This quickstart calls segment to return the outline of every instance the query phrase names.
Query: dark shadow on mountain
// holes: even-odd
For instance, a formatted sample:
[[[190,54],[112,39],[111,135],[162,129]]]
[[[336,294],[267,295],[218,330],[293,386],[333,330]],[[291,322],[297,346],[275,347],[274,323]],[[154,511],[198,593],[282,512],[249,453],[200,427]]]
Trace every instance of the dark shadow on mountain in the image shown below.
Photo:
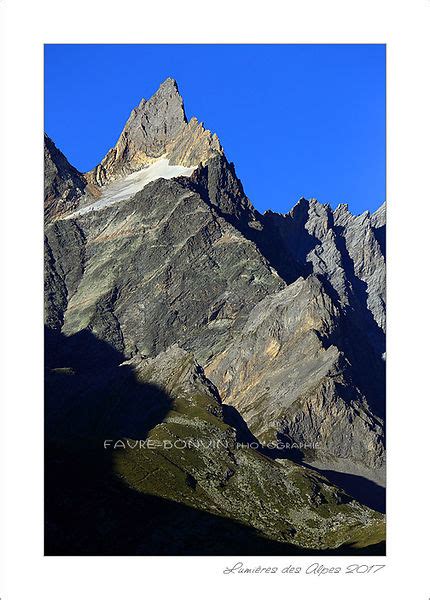
[[[386,491],[384,487],[362,476],[329,470],[319,469],[304,463],[304,466],[316,471],[357,500],[372,509],[385,514],[386,510]]]
[[[384,487],[364,477],[357,475],[345,473],[341,473],[329,470],[321,470],[320,473],[326,477],[336,485],[340,487],[360,502],[377,511],[385,514],[386,510],[386,491]]]
[[[305,226],[308,218],[308,203],[303,197],[288,214],[281,214],[270,211],[265,212],[262,218],[264,226],[263,234],[264,240],[261,245],[265,246],[267,254],[275,259],[274,265],[278,273],[283,277],[287,284],[293,283],[300,276],[307,278],[313,271],[312,263],[308,261],[308,255],[320,242],[317,238],[311,235]],[[289,270],[287,279],[281,274]],[[288,263],[295,268],[288,267],[283,263]]]
[[[382,226],[377,228],[373,228],[373,232],[378,243],[382,254],[383,254],[384,258],[385,261],[386,259],[386,226],[384,225]]]
[[[385,514],[386,489],[385,488],[362,476],[340,472],[332,470],[326,470],[320,469],[308,464],[309,457],[295,444],[293,439],[284,434],[278,434],[278,439],[283,445],[279,448],[274,448],[266,447],[261,450],[263,454],[272,459],[286,459],[317,472],[325,477],[333,484],[342,489],[353,498],[372,509]]]
[[[126,437],[144,440],[149,430],[162,420],[171,405],[171,399],[157,386],[138,382],[130,365],[121,365],[126,357],[106,343],[97,339],[90,331],[84,330],[69,337],[48,329],[45,338],[45,419],[46,434],[49,440],[63,440],[84,438],[96,441]]]
[[[223,405],[223,413],[225,422],[235,428],[238,443],[247,444],[255,450],[270,459],[286,459],[312,470],[316,471],[325,477],[332,483],[342,489],[348,494],[361,503],[381,513],[385,513],[385,505],[386,495],[385,488],[361,476],[338,472],[331,470],[321,470],[307,464],[305,456],[293,439],[284,434],[278,434],[279,447],[262,445],[249,429],[241,414],[233,406]]]
[[[111,444],[105,449],[103,440],[145,439],[150,429],[162,420],[172,404],[172,399],[160,388],[137,380],[130,366],[122,364],[125,356],[87,331],[68,337],[47,329],[45,348],[45,555],[306,555],[316,554],[292,545],[267,539],[252,527],[162,498],[133,490],[114,473],[115,450]],[[237,410],[224,406],[225,419],[238,430],[238,441],[255,441]],[[373,547],[359,549],[343,547],[333,551],[317,551],[317,555],[385,554],[384,543]]]
[[[363,392],[374,415],[382,419],[381,426],[385,422],[386,410],[386,366],[382,354],[375,352],[374,345],[369,343],[369,339],[372,335],[372,325],[367,329],[366,320],[362,321],[361,327],[359,316],[354,315],[355,308],[347,308],[346,313],[342,318],[340,326],[336,336],[332,340],[347,357],[350,364],[351,381]],[[373,330],[378,338],[383,331],[378,328],[378,333],[375,326]],[[382,343],[378,342],[379,347],[382,351]]]
[[[301,549],[262,537],[256,530],[231,520],[168,500],[133,490],[114,473],[115,450],[112,443],[105,448],[104,441],[128,438],[144,440],[151,428],[161,421],[171,406],[172,399],[157,386],[139,382],[128,365],[122,365],[124,356],[86,330],[68,338],[53,330],[46,330],[45,419],[45,551],[47,555],[160,555],[301,554]]]
[[[111,466],[112,455],[109,451],[102,454],[95,448],[82,445],[73,449],[48,445],[47,450],[46,501],[46,554],[51,555],[217,555],[240,554],[301,554],[301,549],[260,537],[255,530],[228,519],[220,517],[162,498],[138,492],[128,487],[113,474]]]
[[[230,405],[224,404],[222,405],[223,413],[223,418],[226,423],[235,429],[237,442],[240,444],[253,444],[254,449],[264,454],[262,447],[257,438],[253,435],[245,421],[237,409]]]
[[[238,555],[249,556],[352,555],[385,555],[385,543],[359,549],[345,546],[332,550],[312,551],[264,538],[256,530],[233,521],[165,499],[132,490],[112,474],[109,452],[102,455],[96,448],[90,449],[82,445],[79,449],[48,445],[47,450],[46,485],[46,555],[152,555],[159,556],[172,555],[193,556]]]
[[[289,447],[283,448],[264,448],[260,451],[269,458],[274,459],[286,459],[317,472],[329,480],[331,483],[340,488],[353,498],[362,504],[372,509],[385,514],[386,506],[386,491],[384,487],[362,476],[330,470],[319,469],[307,463],[307,457],[300,449],[294,447],[294,441],[281,434],[279,439],[290,443]]]
[[[352,288],[353,296],[351,304],[361,308],[368,336],[370,337],[375,347],[377,353],[380,357],[385,351],[385,334],[376,322],[373,315],[367,306],[367,284],[355,275],[354,264],[350,256],[346,246],[346,242],[344,236],[344,227],[336,226],[333,223],[332,228],[336,235],[336,246],[340,253],[342,258],[342,263],[348,280]]]

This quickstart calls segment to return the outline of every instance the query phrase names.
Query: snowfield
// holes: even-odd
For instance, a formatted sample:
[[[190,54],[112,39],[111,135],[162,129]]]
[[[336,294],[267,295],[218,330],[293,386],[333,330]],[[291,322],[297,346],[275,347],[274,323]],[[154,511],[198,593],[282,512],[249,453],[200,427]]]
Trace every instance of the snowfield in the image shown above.
[[[81,208],[66,217],[68,219],[77,217],[86,213],[103,209],[121,201],[130,198],[146,186],[147,184],[160,178],[169,179],[180,176],[190,176],[197,166],[186,167],[178,165],[170,165],[169,160],[165,158],[161,158],[152,164],[121,179],[103,187],[100,198],[91,204]]]

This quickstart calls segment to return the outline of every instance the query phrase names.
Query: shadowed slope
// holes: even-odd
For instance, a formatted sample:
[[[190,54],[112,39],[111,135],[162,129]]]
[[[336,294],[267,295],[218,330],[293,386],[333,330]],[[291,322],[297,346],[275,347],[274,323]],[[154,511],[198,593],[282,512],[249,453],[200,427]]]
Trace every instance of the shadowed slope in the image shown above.
[[[216,389],[205,377],[201,369],[186,352],[176,347],[155,359],[123,363],[121,354],[85,331],[68,338],[48,330],[46,345],[46,548],[47,554],[186,553],[195,554],[228,553],[248,547],[248,552],[303,552],[302,546],[313,547],[365,546],[382,539],[384,523],[378,514],[364,508],[323,479],[289,462],[281,466],[253,450],[236,448],[236,432],[224,420]],[[204,441],[203,449],[156,446],[156,442],[179,440]],[[205,534],[219,528],[216,538],[201,547]],[[135,440],[151,440],[151,446],[142,448],[129,443]],[[113,447],[117,440],[124,440],[119,450]],[[306,524],[306,516],[315,520],[315,525]],[[310,493],[314,498],[309,507],[306,497]],[[173,526],[173,510],[177,518]],[[153,496],[165,499],[157,502]]]

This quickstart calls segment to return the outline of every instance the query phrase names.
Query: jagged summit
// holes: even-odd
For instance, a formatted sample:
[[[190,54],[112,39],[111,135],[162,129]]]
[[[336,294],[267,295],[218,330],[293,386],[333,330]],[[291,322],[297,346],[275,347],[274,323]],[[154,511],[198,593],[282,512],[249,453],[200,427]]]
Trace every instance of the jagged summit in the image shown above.
[[[137,126],[134,120],[137,116],[137,121],[143,129],[151,128],[156,130],[158,126],[162,126],[161,128],[166,136],[172,135],[177,132],[178,127],[187,122],[184,107],[183,99],[179,92],[177,84],[175,80],[167,78],[160,86],[153,96],[148,100],[142,99],[138,106],[133,110],[125,127],[129,132],[132,128],[127,126],[130,122]],[[161,132],[158,131],[159,137]]]
[[[98,166],[87,174],[87,180],[100,186],[145,167],[162,157],[167,158],[170,164],[187,167],[195,167],[200,164],[204,164],[214,155],[223,153],[218,137],[209,131],[194,117],[188,122],[185,112],[183,100],[175,80],[168,77],[160,86],[156,93],[148,100],[143,99],[130,115],[115,147],[110,150]]]
[[[158,91],[157,89],[157,93],[167,93],[165,92],[172,93],[176,93],[180,98],[180,95],[177,81],[174,78],[168,77],[160,84]]]
[[[201,192],[203,187],[212,204],[220,207],[224,213],[235,216],[245,222],[256,222],[258,214],[246,196],[241,183],[234,171],[234,165],[228,161],[216,133],[212,133],[195,117],[187,119],[183,100],[175,79],[168,77],[161,84],[155,93],[147,100],[143,97],[131,113],[116,144],[93,170],[84,175],[70,165],[67,160],[47,136],[45,140],[48,188],[45,192],[46,216],[48,220],[104,208],[118,199],[126,199],[157,177],[167,179],[183,175],[193,179]],[[309,211],[325,215],[325,220],[334,218],[338,226],[349,220],[370,218],[373,226],[382,227],[385,223],[385,206],[380,207],[373,215],[365,214],[356,217],[350,213],[347,204],[340,204],[335,210],[313,198],[308,200],[302,197],[285,216],[307,219]],[[268,209],[264,215],[269,218],[276,213]],[[60,166],[55,168],[56,160]]]
[[[263,214],[268,216],[277,215],[297,217],[300,215],[308,215],[309,211],[313,208],[318,211],[322,210],[328,214],[332,215],[337,225],[346,220],[355,219],[359,219],[363,222],[370,218],[372,226],[376,228],[385,226],[386,210],[386,202],[382,203],[380,207],[373,212],[366,210],[358,215],[356,215],[351,212],[347,203],[339,203],[335,209],[328,203],[322,203],[316,198],[306,198],[302,196],[287,213],[278,213],[268,208]]]
[[[130,117],[131,117],[144,111],[148,104],[152,104],[152,106],[160,106],[164,104],[170,104],[170,109],[174,104],[178,109],[179,120],[187,122],[184,108],[183,99],[179,92],[178,84],[173,78],[167,78],[159,87],[158,89],[149,100],[142,98],[137,107],[132,110]],[[168,117],[167,111],[165,116]]]

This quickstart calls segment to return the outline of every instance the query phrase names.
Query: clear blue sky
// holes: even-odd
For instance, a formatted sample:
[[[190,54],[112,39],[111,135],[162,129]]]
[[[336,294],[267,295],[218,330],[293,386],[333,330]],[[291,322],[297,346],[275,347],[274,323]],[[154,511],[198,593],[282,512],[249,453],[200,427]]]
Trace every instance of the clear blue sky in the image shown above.
[[[234,162],[247,194],[257,209],[287,212],[301,196],[312,197],[335,206],[346,201],[354,213],[376,209],[385,199],[385,45],[46,45],[45,50],[45,130],[73,165],[82,171],[92,169],[115,143],[131,111],[143,97],[148,99],[167,76],[175,78],[183,97],[188,118],[195,116],[219,137],[229,160]]]

